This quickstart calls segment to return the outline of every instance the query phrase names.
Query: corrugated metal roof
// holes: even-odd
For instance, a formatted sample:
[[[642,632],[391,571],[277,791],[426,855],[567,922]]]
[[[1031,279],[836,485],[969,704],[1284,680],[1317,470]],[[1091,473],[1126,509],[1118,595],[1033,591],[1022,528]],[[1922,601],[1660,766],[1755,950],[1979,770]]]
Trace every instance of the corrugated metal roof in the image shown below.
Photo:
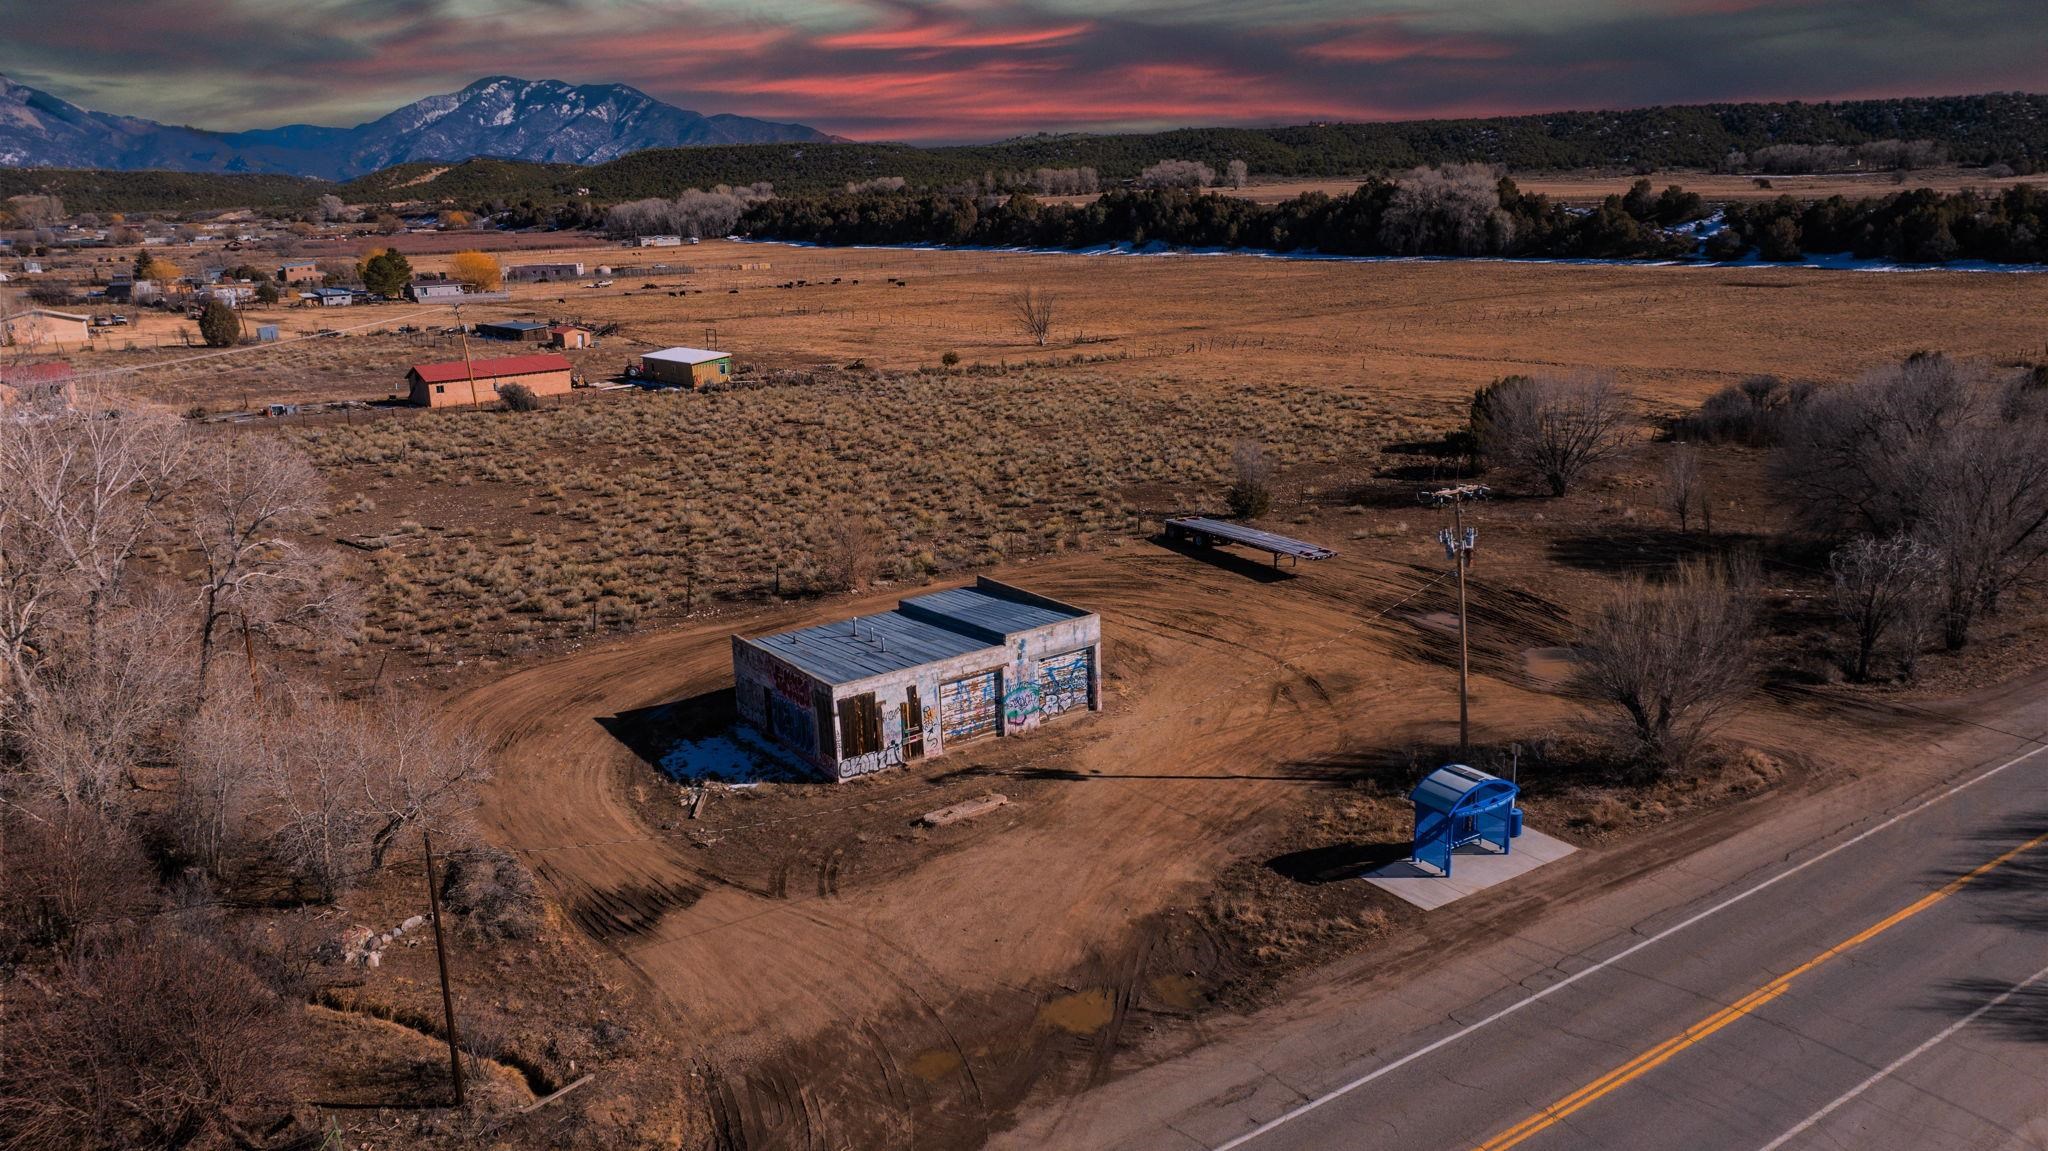
[[[827,683],[841,684],[986,650],[992,665],[1003,660],[1003,651],[986,639],[890,611],[755,639],[756,643],[793,666]]]
[[[704,363],[730,357],[730,353],[712,350],[684,347],[676,347],[642,354],[641,359],[690,364]]]
[[[826,683],[841,684],[983,651],[988,653],[990,667],[1005,661],[1007,636],[1087,616],[1088,612],[1047,602],[1031,602],[1020,593],[1005,594],[1003,586],[986,581],[974,586],[955,588],[903,600],[895,610],[759,638],[752,640],[795,667]]]
[[[1077,609],[1058,610],[1039,604],[1003,597],[977,586],[950,589],[902,600],[903,609],[944,617],[958,627],[986,636],[992,642],[1001,642],[1006,636],[1087,615]]]

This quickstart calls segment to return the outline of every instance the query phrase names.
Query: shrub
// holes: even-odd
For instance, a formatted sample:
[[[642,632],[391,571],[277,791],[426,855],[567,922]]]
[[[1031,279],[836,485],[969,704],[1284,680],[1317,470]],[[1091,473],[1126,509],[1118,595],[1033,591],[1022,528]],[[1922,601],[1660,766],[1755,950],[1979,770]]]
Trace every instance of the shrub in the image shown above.
[[[1231,459],[1234,476],[1233,482],[1227,494],[1228,505],[1233,516],[1242,519],[1250,519],[1265,515],[1270,509],[1273,501],[1272,484],[1272,467],[1262,447],[1254,441],[1241,441],[1233,449]]]
[[[1577,646],[1581,661],[1576,683],[1583,693],[1616,709],[1627,739],[1653,772],[1684,766],[1718,717],[1747,691],[1755,679],[1753,651],[1756,623],[1751,572],[1712,563],[1696,562],[1683,565],[1669,583],[1655,584],[1640,576],[1631,577],[1584,629]]]
[[[507,410],[525,412],[537,410],[541,405],[540,397],[527,385],[515,382],[500,386],[498,390],[499,396]]]
[[[1492,465],[1520,469],[1542,479],[1554,496],[1563,496],[1592,469],[1623,451],[1632,440],[1634,419],[1629,400],[1603,375],[1508,377],[1481,391],[1473,402],[1472,429],[1483,456]]]

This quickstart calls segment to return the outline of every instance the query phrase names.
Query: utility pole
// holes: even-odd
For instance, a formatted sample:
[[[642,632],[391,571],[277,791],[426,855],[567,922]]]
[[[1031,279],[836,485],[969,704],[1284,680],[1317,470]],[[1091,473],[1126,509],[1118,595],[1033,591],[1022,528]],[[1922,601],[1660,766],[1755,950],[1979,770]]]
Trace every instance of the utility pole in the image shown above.
[[[1476,530],[1462,526],[1462,495],[1452,498],[1453,527],[1439,532],[1439,539],[1445,548],[1448,559],[1455,564],[1457,576],[1459,652],[1459,746],[1461,759],[1469,758],[1469,652],[1466,574],[1476,541]]]
[[[459,1046],[449,980],[447,954],[445,946],[430,832],[425,832],[426,873],[431,915],[434,931],[452,1084],[454,1107],[461,1108],[465,1103],[464,1079],[459,1054]]]
[[[460,331],[465,366],[472,406],[478,403],[476,384],[467,333],[467,327],[461,317],[461,305],[454,305],[454,311]]]

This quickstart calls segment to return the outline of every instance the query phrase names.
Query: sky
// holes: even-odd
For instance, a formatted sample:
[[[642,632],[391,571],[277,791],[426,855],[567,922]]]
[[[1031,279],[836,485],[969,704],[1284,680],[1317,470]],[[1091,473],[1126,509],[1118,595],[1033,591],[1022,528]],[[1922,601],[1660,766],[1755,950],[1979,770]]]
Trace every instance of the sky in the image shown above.
[[[96,110],[231,131],[293,122],[350,125],[487,75],[630,85],[689,109],[795,121],[857,139],[951,142],[992,140],[1039,131],[1122,130],[1458,116],[1732,100],[1821,99],[2048,89],[2048,0],[1062,0],[0,0],[0,74]]]

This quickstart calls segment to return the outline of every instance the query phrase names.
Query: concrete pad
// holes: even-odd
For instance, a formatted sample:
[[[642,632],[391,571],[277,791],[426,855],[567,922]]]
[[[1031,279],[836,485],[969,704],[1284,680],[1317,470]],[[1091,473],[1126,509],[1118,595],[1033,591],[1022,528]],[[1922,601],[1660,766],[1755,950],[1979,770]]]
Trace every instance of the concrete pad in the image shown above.
[[[1524,826],[1524,834],[1514,840],[1512,854],[1501,854],[1484,841],[1464,846],[1455,851],[1450,876],[1441,876],[1408,860],[1391,863],[1364,874],[1364,880],[1428,911],[1518,876],[1576,851],[1572,845]]]

